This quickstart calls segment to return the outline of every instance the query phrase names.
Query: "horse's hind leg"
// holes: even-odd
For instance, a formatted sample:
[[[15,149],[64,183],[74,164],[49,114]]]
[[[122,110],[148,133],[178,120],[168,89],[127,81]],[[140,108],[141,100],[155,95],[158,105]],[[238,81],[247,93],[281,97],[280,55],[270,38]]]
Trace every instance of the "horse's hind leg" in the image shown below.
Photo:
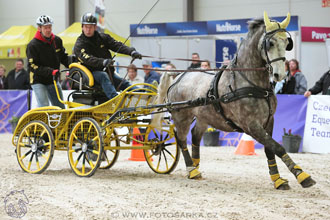
[[[286,190],[290,189],[290,187],[287,180],[280,177],[280,176],[276,162],[275,154],[274,151],[267,146],[264,147],[264,148],[267,159],[268,164],[269,172],[271,179],[274,183],[275,190],[276,189]],[[267,131],[270,136],[272,136],[273,130],[273,124],[274,120],[272,119],[268,125]]]
[[[297,179],[298,181],[304,188],[313,186],[316,182],[312,179],[310,175],[303,171],[301,167],[294,163],[293,161],[286,152],[284,148],[273,139],[270,134],[269,134],[258,124],[254,122],[252,122],[249,127],[251,133],[249,134],[253,137],[259,142],[272,151],[279,157],[281,158],[288,168],[294,175]]]
[[[197,171],[199,169],[200,157],[200,143],[203,135],[207,127],[207,124],[201,124],[197,119],[196,123],[191,132],[192,134],[192,156],[193,166],[196,167]],[[195,177],[195,178],[199,178],[201,177],[201,173],[199,176]]]
[[[188,178],[196,178],[200,176],[200,173],[197,168],[193,166],[193,161],[189,153],[187,146],[187,135],[190,129],[191,120],[190,119],[180,120],[175,120],[179,117],[176,115],[172,114],[175,123],[176,129],[176,136],[177,142],[182,152],[188,174]]]

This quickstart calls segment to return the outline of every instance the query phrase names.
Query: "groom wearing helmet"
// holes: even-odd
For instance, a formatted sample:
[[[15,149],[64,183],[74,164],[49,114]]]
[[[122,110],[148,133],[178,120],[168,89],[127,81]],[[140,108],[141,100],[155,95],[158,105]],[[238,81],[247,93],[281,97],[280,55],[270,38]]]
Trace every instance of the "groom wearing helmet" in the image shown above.
[[[134,58],[142,59],[142,55],[134,49],[136,48],[128,47],[122,43],[115,40],[109,35],[104,33],[99,33],[96,29],[97,20],[95,16],[91,13],[86,13],[81,17],[82,29],[82,34],[78,38],[74,46],[74,52],[76,56],[82,65],[86,66],[92,73],[96,82],[101,85],[104,92],[109,99],[114,98],[117,94],[115,87],[121,85],[119,89],[123,90],[132,85],[126,80],[121,78],[116,74],[114,74],[114,69],[111,65],[112,61],[112,56],[110,50],[116,52],[132,56]],[[104,68],[110,68],[111,73],[110,77],[105,71],[104,73]]]
[[[34,91],[39,107],[48,106],[50,101],[52,105],[61,107],[62,108],[66,107],[59,101],[56,92],[53,82],[53,78],[52,73],[57,71],[56,76],[57,86],[61,98],[63,98],[61,87],[58,81],[59,79],[59,72],[58,72],[61,63],[67,67],[71,62],[71,57],[67,55],[63,46],[61,38],[53,34],[52,31],[53,19],[47,15],[43,15],[37,18],[36,22],[38,29],[34,37],[27,46],[26,52],[28,60],[28,70],[30,74],[31,87]]]

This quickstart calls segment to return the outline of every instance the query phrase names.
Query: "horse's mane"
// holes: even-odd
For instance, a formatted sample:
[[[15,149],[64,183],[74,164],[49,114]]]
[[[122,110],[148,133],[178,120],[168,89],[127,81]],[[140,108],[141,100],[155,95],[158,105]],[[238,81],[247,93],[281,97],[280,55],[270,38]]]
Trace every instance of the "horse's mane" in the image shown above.
[[[264,23],[264,19],[262,18],[256,18],[256,19],[248,21],[248,28],[249,30],[247,38],[248,36],[248,38],[254,36],[256,32],[260,30],[260,28],[264,29],[265,25]]]

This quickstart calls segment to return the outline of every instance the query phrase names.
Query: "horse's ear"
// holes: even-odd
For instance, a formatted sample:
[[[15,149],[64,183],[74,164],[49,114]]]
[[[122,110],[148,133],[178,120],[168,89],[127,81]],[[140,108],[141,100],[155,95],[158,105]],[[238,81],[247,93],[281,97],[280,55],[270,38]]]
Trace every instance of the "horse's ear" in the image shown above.
[[[284,20],[280,23],[280,27],[284,29],[287,27],[290,22],[290,17],[291,19],[290,13],[288,13],[286,19]]]
[[[264,13],[264,21],[266,28],[266,30],[270,28],[271,26],[271,22],[265,10]]]

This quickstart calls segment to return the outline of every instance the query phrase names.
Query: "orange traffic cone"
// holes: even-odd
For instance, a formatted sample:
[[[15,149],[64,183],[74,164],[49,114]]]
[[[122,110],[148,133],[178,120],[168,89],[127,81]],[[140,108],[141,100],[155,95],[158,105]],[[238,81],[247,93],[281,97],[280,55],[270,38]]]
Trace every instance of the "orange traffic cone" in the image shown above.
[[[252,137],[244,133],[240,140],[240,141],[236,149],[235,154],[242,155],[256,155],[254,145],[255,145],[254,140]]]
[[[132,149],[131,152],[131,157],[127,160],[136,161],[146,161],[145,158],[143,149]],[[140,132],[139,128],[135,127],[133,129],[133,134],[136,134],[133,137],[138,140],[143,140],[143,138],[140,134]],[[144,145],[133,140],[132,143],[133,146],[142,146]]]

